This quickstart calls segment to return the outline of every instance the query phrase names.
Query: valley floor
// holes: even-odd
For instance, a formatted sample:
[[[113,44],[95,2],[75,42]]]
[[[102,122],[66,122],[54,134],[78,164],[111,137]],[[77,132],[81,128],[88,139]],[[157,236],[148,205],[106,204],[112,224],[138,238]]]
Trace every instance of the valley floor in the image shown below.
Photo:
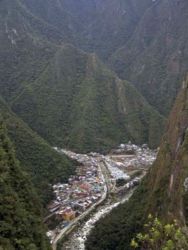
[[[114,208],[128,200],[132,194],[134,189],[139,183],[155,159],[157,152],[151,150],[145,145],[140,147],[130,143],[128,144],[121,144],[118,149],[113,150],[107,155],[102,155],[98,153],[78,154],[67,150],[55,148],[59,153],[64,154],[78,162],[78,166],[76,171],[76,175],[70,177],[68,183],[63,184],[59,183],[53,186],[54,192],[56,199],[49,204],[49,215],[46,219],[46,223],[50,225],[49,221],[55,221],[54,228],[50,228],[46,235],[50,238],[53,249],[59,249],[84,250],[87,237],[97,221],[108,213]]]

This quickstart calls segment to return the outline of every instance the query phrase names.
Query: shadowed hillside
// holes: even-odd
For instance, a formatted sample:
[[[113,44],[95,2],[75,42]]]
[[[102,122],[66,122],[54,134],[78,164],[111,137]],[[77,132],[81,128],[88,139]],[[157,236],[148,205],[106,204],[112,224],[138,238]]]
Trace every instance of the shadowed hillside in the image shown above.
[[[37,249],[46,250],[50,248],[45,237],[45,233],[44,229],[42,225],[41,216],[41,209],[39,201],[28,176],[25,172],[24,173],[19,165],[19,163],[15,157],[14,150],[10,141],[7,136],[6,130],[1,118],[0,119],[0,171],[1,175],[0,180],[0,215],[1,213],[0,222],[0,247],[3,249],[28,249],[26,250]]]
[[[93,54],[89,55],[73,47],[68,45],[59,50],[46,68],[36,81],[30,84],[12,103],[13,110],[26,122],[45,139],[55,146],[68,147],[79,151],[104,150],[108,149],[122,141],[131,140],[138,143],[149,142],[150,147],[157,147],[164,127],[164,118],[161,116],[149,106],[142,96],[126,81],[122,81],[113,73]]]
[[[187,20],[187,11],[188,6],[186,0],[174,0],[170,1],[166,0],[158,0],[154,1],[148,0],[127,0],[123,1],[119,0],[110,0],[106,1],[94,0],[84,1],[86,0],[62,0],[53,2],[53,8],[49,0],[45,2],[33,0],[32,1],[22,0],[22,3],[36,16],[50,25],[56,28],[62,36],[64,41],[72,44],[88,52],[94,52],[114,69],[119,77],[129,81],[135,85],[138,90],[142,93],[149,103],[155,107],[162,114],[168,115],[179,89],[182,79],[187,69]]]
[[[183,82],[182,87],[168,121],[167,131],[163,138],[157,158],[151,170],[137,189],[129,202],[122,205],[115,209],[107,216],[96,225],[87,242],[87,249],[90,250],[131,249],[130,243],[135,234],[143,230],[143,226],[149,213],[151,213],[159,217],[165,222],[177,219],[179,224],[183,226],[188,223],[188,208],[187,199],[188,191],[187,187],[188,165],[188,133],[187,129],[188,125],[188,80]],[[103,241],[99,241],[99,240],[102,236]]]
[[[7,131],[9,136],[14,144],[15,148],[16,156],[20,161],[20,163],[24,170],[29,174],[42,201],[43,205],[50,201],[52,197],[52,190],[50,184],[60,181],[64,181],[73,173],[74,169],[74,163],[69,160],[64,156],[60,155],[54,150],[50,147],[48,143],[46,142],[34,132],[20,119],[10,110],[2,99],[0,101],[0,112],[3,116],[7,127]]]
[[[151,108],[140,94],[128,83],[124,81],[120,81],[116,75],[104,66],[94,54],[90,55],[79,50],[71,45],[65,45],[60,43],[67,41],[66,37],[60,31],[60,17],[63,24],[64,17],[69,13],[70,19],[65,19],[66,26],[69,27],[75,26],[69,22],[73,18],[80,18],[81,14],[76,17],[73,14],[73,3],[55,1],[53,8],[50,1],[45,2],[45,7],[43,1],[31,2],[15,0],[15,2],[2,0],[1,5],[3,10],[1,17],[1,39],[4,41],[3,46],[0,50],[0,55],[5,59],[1,61],[0,69],[1,71],[0,78],[1,94],[8,104],[33,130],[37,132],[53,146],[61,146],[84,151],[97,150],[104,150],[108,149],[122,141],[132,140],[138,144],[148,142],[150,146],[155,147],[159,144],[164,125],[164,118]],[[90,7],[86,5],[84,11],[89,10],[93,6],[92,3]],[[133,10],[134,5],[128,4],[130,10]],[[95,3],[94,7],[100,8],[99,3]],[[61,11],[67,13],[60,15]],[[73,42],[72,38],[67,34],[71,41]],[[141,8],[143,13],[144,8]],[[126,111],[124,107],[126,104]]]
[[[161,113],[168,114],[172,106],[181,85],[182,80],[187,70],[188,56],[187,36],[188,22],[187,14],[188,4],[186,0],[181,1],[177,0],[167,1],[169,0],[164,0],[160,1],[155,1],[155,4],[149,9],[145,13],[138,25],[136,30],[129,41],[115,52],[109,61],[113,69],[117,72],[119,76],[132,82],[136,87],[155,108]]]

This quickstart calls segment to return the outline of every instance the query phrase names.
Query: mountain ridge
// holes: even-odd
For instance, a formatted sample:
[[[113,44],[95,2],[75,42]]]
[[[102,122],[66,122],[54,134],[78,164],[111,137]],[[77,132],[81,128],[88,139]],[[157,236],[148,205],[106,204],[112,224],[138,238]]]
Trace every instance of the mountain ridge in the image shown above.
[[[57,51],[55,56],[47,67],[35,82],[29,84],[30,88],[25,88],[25,90],[12,104],[12,109],[37,132],[54,146],[69,147],[78,150],[84,150],[89,151],[93,150],[108,149],[113,145],[118,144],[122,135],[127,140],[132,140],[141,143],[149,142],[150,146],[156,147],[159,142],[160,136],[164,123],[163,117],[153,110],[147,103],[143,97],[127,82],[122,81],[112,72],[93,54],[88,54],[79,50],[72,46],[64,44],[61,49]],[[121,105],[126,103],[130,112],[124,112]],[[159,126],[154,124],[154,118],[160,122]],[[98,137],[101,142],[96,142]],[[79,137],[83,134],[83,140]],[[122,88],[122,92],[117,89]],[[113,140],[108,142],[104,140]],[[134,125],[133,121],[138,124]],[[121,135],[118,135],[118,130]],[[65,135],[63,139],[62,135]]]
[[[172,0],[174,1],[158,1],[147,10],[138,26],[136,31],[128,42],[124,47],[118,49],[109,60],[109,64],[118,74],[121,78],[125,78],[131,81],[147,99],[149,103],[157,109],[162,114],[167,115],[175,99],[187,70],[187,50],[186,37],[187,17],[186,11],[188,2],[184,1]]]
[[[143,229],[146,216],[151,212],[168,222],[175,218],[183,227],[188,221],[187,155],[188,143],[187,84],[188,80],[184,81],[182,88],[180,83],[187,70],[188,55],[187,42],[187,14],[188,4],[186,0],[160,0],[156,1],[146,0],[46,0],[0,0],[0,7],[0,84],[0,110],[8,132],[1,131],[6,142],[10,138],[15,148],[15,156],[8,145],[8,152],[0,144],[0,154],[11,156],[5,166],[18,166],[16,158],[20,161],[20,166],[18,182],[32,181],[31,194],[37,201],[39,210],[36,217],[28,208],[24,217],[26,226],[32,219],[37,227],[32,228],[32,238],[29,234],[30,227],[19,226],[26,234],[23,244],[18,242],[13,244],[22,244],[22,249],[44,249],[49,247],[44,238],[44,230],[39,218],[46,213],[44,208],[52,197],[52,184],[66,181],[70,175],[74,173],[75,163],[54,151],[52,146],[71,149],[80,152],[106,152],[113,147],[130,140],[138,144],[147,143],[154,148],[158,146],[165,126],[166,118],[179,90],[180,92],[167,124],[167,131],[161,142],[161,148],[154,166],[136,191],[130,202],[117,208],[99,223],[89,237],[86,248],[93,250],[129,249],[131,237]],[[14,181],[11,176],[10,195],[16,198],[20,190],[11,186]],[[4,182],[2,194],[6,194],[7,188]],[[15,233],[15,221],[9,234]],[[25,198],[20,206],[28,203]],[[37,242],[35,247],[30,241]],[[24,183],[25,191],[29,189]],[[6,174],[12,176],[7,169]],[[26,171],[26,179],[22,178]],[[11,247],[7,239],[5,243]],[[24,208],[20,208],[24,215]],[[97,241],[101,237],[103,241]]]
[[[32,129],[36,131],[49,142],[54,146],[58,146],[58,140],[68,142],[59,144],[59,146],[70,147],[81,150],[105,150],[120,142],[120,134],[127,140],[132,140],[138,143],[144,143],[148,141],[151,146],[155,147],[159,142],[159,138],[163,130],[157,132],[155,137],[155,129],[152,135],[152,129],[146,120],[147,118],[140,118],[145,111],[140,108],[135,113],[135,118],[127,117],[128,123],[126,126],[125,115],[120,114],[116,114],[110,102],[107,102],[100,107],[95,101],[100,94],[96,87],[99,79],[96,75],[99,69],[89,68],[93,72],[93,76],[84,76],[87,67],[84,60],[93,56],[73,46],[65,43],[66,39],[62,38],[61,45],[58,39],[51,34],[50,29],[44,30],[44,34],[40,32],[40,28],[44,25],[40,23],[41,17],[33,21],[34,10],[30,8],[32,17],[29,12],[22,16],[23,9],[18,0],[12,4],[9,0],[6,5],[4,0],[0,3],[5,5],[7,12],[12,13],[11,17],[5,13],[3,15],[9,22],[2,32],[2,39],[5,39],[5,50],[0,50],[0,54],[4,57],[0,66],[1,73],[0,82],[1,88],[0,93],[17,115],[21,115],[19,106],[23,105],[22,113],[26,113],[21,118],[25,120]],[[88,89],[91,93],[91,87],[95,92],[91,98],[95,98],[93,105],[97,105],[89,111],[95,113],[91,118],[95,124],[98,115],[100,126],[95,125],[91,125],[87,118],[87,114],[83,115],[80,107],[78,111],[81,115],[78,119],[83,118],[77,123],[78,129],[74,124],[73,115],[68,115],[68,110],[74,114],[78,107],[82,97],[87,102],[81,105],[92,105],[90,100],[83,97]],[[147,106],[147,111],[144,116],[148,118],[152,123],[152,116],[158,117],[162,129],[164,127],[163,117],[153,110],[153,115],[149,109],[151,109],[141,97],[137,95],[142,105]],[[108,68],[108,74],[104,64],[97,59],[97,64],[100,64],[103,69],[99,74],[104,75],[109,75],[110,82],[117,77]],[[92,80],[93,85],[87,86],[85,92],[82,86],[82,94],[80,91],[80,97],[75,94],[79,88],[81,80],[86,81]],[[36,96],[39,94],[36,88],[37,84],[40,92],[48,91],[49,97],[43,95],[39,97],[45,100],[36,100]],[[93,146],[90,137],[95,136],[95,130],[99,131],[96,139],[99,142],[93,141]],[[108,132],[105,133],[104,123],[111,121],[112,125],[107,124]],[[55,95],[59,96],[59,104],[61,108],[55,104]],[[135,131],[135,137],[133,134],[134,126],[133,121],[137,122],[138,127]],[[112,98],[112,91],[106,82],[107,91]],[[50,114],[54,121],[50,121],[48,129],[47,124]],[[125,93],[120,97],[121,101],[124,98],[129,99]],[[61,55],[63,49],[67,48],[68,53]],[[59,81],[59,92],[56,91],[57,86],[56,79]],[[85,139],[90,146],[83,147]],[[50,11],[47,1],[45,12]],[[111,116],[109,108],[106,105],[112,108],[113,117]],[[45,34],[49,34],[49,41],[45,39]],[[27,101],[24,96],[26,92],[29,96]],[[43,6],[43,2],[38,3],[32,7],[40,5]],[[118,126],[118,120],[122,120],[122,125]],[[55,91],[53,96],[50,92],[50,88]],[[78,138],[77,130],[83,136]],[[97,116],[98,109],[103,109],[102,113],[100,112]],[[58,75],[62,76],[62,82],[61,84]],[[74,103],[74,95],[77,100],[78,104]],[[83,127],[92,127],[89,131]],[[48,70],[55,77],[49,76]],[[117,101],[114,100],[114,105],[118,106]],[[21,1],[26,9],[25,1]],[[65,66],[65,62],[69,64],[69,68]],[[58,109],[59,112],[57,116],[54,115]],[[101,84],[107,80],[101,79]],[[77,140],[74,144],[74,135]],[[28,110],[32,113],[30,118]],[[102,120],[102,115],[107,118]],[[46,84],[43,83],[46,76]],[[72,127],[72,131],[69,131],[69,127]],[[117,133],[113,130],[117,127]],[[144,130],[144,136],[140,135]],[[43,10],[37,8],[39,12]],[[77,60],[74,55],[78,55]],[[70,86],[64,81],[68,81]],[[135,92],[134,87],[131,92]],[[113,93],[118,94],[117,90]],[[60,134],[55,135],[56,131]],[[105,91],[103,88],[103,97]],[[67,125],[69,121],[71,126]],[[123,135],[123,126],[125,129]],[[98,149],[95,143],[99,145]],[[97,88],[101,88],[100,84]],[[44,91],[41,88],[43,85]],[[75,143],[77,146],[73,147]],[[49,86],[47,91],[47,85]]]

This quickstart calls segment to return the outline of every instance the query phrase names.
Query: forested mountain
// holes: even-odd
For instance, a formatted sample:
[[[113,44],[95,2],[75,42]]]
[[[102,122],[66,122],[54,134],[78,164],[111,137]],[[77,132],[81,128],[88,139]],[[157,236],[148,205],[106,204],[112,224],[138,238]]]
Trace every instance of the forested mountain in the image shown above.
[[[101,58],[107,58],[118,48],[124,45],[126,41],[130,38],[146,9],[150,7],[153,3],[151,0],[131,0],[126,1],[118,0],[106,0],[102,1],[98,0],[56,0],[52,2],[48,0],[44,2],[35,0],[22,0],[22,3],[26,6],[38,17],[57,28],[64,38],[69,33],[69,42],[83,49],[84,50],[97,53]]]
[[[105,67],[95,55],[89,55],[71,46],[67,45],[58,50],[54,57],[36,81],[30,84],[12,103],[12,109],[36,131],[52,145],[56,145],[62,147],[68,147],[80,151],[105,150],[122,141],[132,140],[142,144],[147,140],[152,148],[158,145],[164,123],[163,117],[149,106],[142,96],[126,81],[121,81],[118,77]]]
[[[55,150],[51,148],[47,142],[34,132],[20,119],[15,115],[1,98],[0,101],[0,112],[3,117],[7,127],[8,134],[15,146],[16,155],[19,160],[21,165],[27,173],[29,173],[43,204],[46,205],[48,201],[52,198],[52,192],[51,188],[49,184],[60,181],[64,181],[73,173],[74,169],[74,163],[69,160],[64,156],[60,156]]]
[[[132,82],[146,98],[149,102],[151,104],[155,106],[159,112],[166,114],[169,112],[180,87],[183,78],[187,70],[188,56],[188,47],[187,42],[188,36],[187,32],[188,26],[188,20],[187,16],[188,2],[185,0],[170,0],[158,0],[148,9],[143,16],[130,40],[127,42],[112,55],[109,61],[113,69],[117,72],[119,76]]]
[[[0,63],[0,92],[4,99],[10,103],[13,99],[21,93],[24,86],[30,82],[28,81],[34,80],[46,66],[50,57],[56,52],[56,46],[52,42],[54,38],[57,44],[57,42],[60,37],[51,27],[35,17],[26,9],[21,6],[19,1],[4,0],[0,2],[0,41],[1,39],[0,54],[1,58]],[[48,40],[42,39],[47,37],[48,35]]]
[[[0,0],[0,112],[8,131],[1,123],[0,134],[1,201],[0,207],[2,216],[0,246],[6,249],[48,249],[40,220],[41,210],[52,197],[51,183],[65,181],[74,171],[74,163],[54,150],[53,145],[81,152],[98,151],[105,152],[116,145],[130,140],[138,144],[147,143],[153,148],[158,146],[165,126],[166,119],[179,90],[181,90],[169,120],[166,133],[162,141],[160,150],[156,163],[128,204],[120,206],[98,224],[90,237],[87,245],[87,249],[129,249],[130,240],[137,231],[142,230],[145,217],[150,211],[167,220],[177,218],[182,225],[187,222],[188,215],[187,200],[187,186],[185,190],[183,184],[187,176],[187,80],[181,85],[182,80],[187,71],[188,59],[187,33],[188,19],[188,0],[42,0]],[[102,237],[104,241],[98,241]],[[16,152],[12,148],[12,143]]]
[[[187,69],[187,24],[187,0],[155,0],[157,1],[147,0],[142,1],[136,0],[110,0],[106,1],[92,0],[73,0],[69,1],[65,0],[54,1],[52,7],[50,1],[46,1],[44,6],[43,1],[31,0],[33,1],[22,0],[22,3],[35,15],[39,18],[58,29],[62,36],[64,41],[71,43],[80,48],[86,51],[95,53],[115,70],[119,77],[131,81],[145,97],[147,101],[163,114],[168,115],[177,94],[183,78]],[[67,31],[61,26],[66,26],[69,30]]]
[[[89,54],[81,51],[74,46],[65,44],[68,40],[76,45],[71,33],[77,37],[71,20],[75,18],[80,19],[78,15],[76,18],[71,7],[75,3],[62,2],[60,7],[61,1],[55,1],[52,8],[51,1],[28,1],[1,1],[2,6],[1,29],[1,37],[4,42],[0,54],[5,59],[1,61],[0,93],[14,112],[18,115],[35,131],[52,145],[71,148],[83,151],[97,150],[96,151],[108,149],[122,141],[131,140],[138,143],[148,142],[151,147],[156,147],[159,143],[164,125],[164,118],[148,104],[140,94],[126,81],[122,81],[112,72],[93,54]],[[70,28],[69,32],[64,30],[60,24],[60,22]],[[70,19],[66,19],[67,13],[71,14]],[[80,2],[81,6],[86,3]],[[99,5],[95,3],[95,8]],[[133,9],[132,5],[128,8]],[[76,31],[80,29],[75,27]]]
[[[175,104],[169,118],[166,132],[162,140],[160,150],[158,154],[157,159],[150,171],[146,176],[141,184],[131,198],[129,202],[113,210],[113,212],[100,221],[95,227],[88,240],[86,249],[90,250],[131,249],[130,244],[131,240],[136,233],[142,230],[147,217],[149,213],[159,217],[164,221],[168,222],[176,219],[181,226],[187,225],[188,221],[188,190],[187,186],[188,166],[188,92],[188,78],[183,83]],[[103,241],[99,241],[99,240],[102,236]]]
[[[10,141],[7,136],[6,129],[4,123],[2,122],[2,118],[0,118],[0,215],[0,245],[1,249],[8,249],[12,250],[17,249],[38,250],[36,249],[46,250],[50,248],[45,237],[45,233],[44,228],[42,224],[41,217],[41,207],[39,201],[29,178],[26,174],[21,168],[15,156],[14,150]]]

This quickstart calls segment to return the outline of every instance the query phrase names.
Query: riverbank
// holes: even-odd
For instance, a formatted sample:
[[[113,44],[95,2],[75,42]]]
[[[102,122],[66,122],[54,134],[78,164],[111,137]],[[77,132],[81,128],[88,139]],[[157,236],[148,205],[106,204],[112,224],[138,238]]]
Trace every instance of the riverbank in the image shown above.
[[[56,227],[48,232],[47,234],[51,241],[53,250],[56,250],[58,242],[64,242],[68,238],[64,246],[57,249],[66,249],[64,248],[75,250],[84,250],[84,243],[90,230],[94,227],[95,222],[108,213],[117,206],[128,199],[132,194],[134,187],[138,185],[140,181],[154,161],[156,156],[156,151],[152,151],[145,145],[141,147],[131,144],[122,144],[119,149],[113,150],[109,155],[102,155],[97,153],[81,154],[77,154],[67,150],[55,148],[60,154],[64,154],[78,162],[78,167],[75,176],[71,176],[68,183],[64,184],[59,183],[53,186],[56,198],[49,206],[50,211],[57,219],[59,221]]]
[[[84,222],[78,227],[77,227],[73,233],[69,235],[69,239],[59,244],[58,249],[61,250],[85,250],[85,242],[87,239],[87,237],[95,225],[95,223],[108,214],[115,208],[119,205],[124,203],[127,202],[132,195],[134,191],[134,188],[132,188],[132,189],[128,191],[124,198],[120,201],[111,203],[111,201],[109,205],[107,201],[103,206],[101,206],[96,210],[94,214],[92,214],[90,218],[85,222]]]

